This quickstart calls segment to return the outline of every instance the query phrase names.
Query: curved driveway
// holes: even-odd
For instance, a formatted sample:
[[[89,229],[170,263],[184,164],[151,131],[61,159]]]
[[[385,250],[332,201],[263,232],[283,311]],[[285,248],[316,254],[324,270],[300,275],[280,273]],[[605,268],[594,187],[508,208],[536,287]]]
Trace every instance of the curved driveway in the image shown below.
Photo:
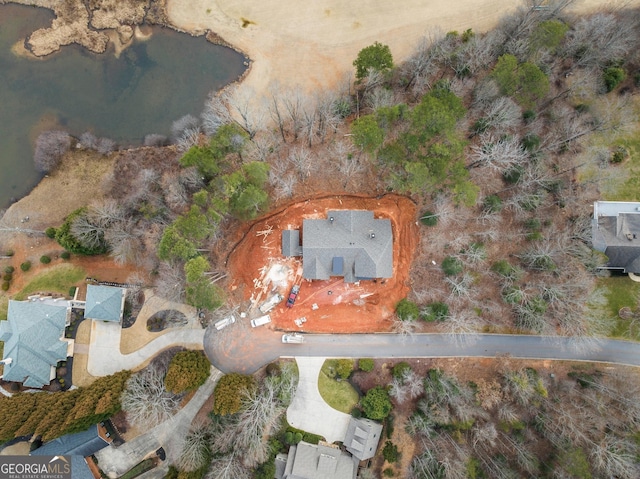
[[[204,337],[204,350],[212,364],[225,373],[234,372],[249,374],[280,357],[332,357],[427,358],[458,357],[494,357],[508,355],[515,358],[532,359],[547,359],[604,362],[640,366],[640,343],[607,339],[584,341],[563,337],[485,334],[455,336],[443,334],[416,334],[411,337],[403,337],[396,334],[355,334],[349,335],[305,334],[305,342],[301,344],[283,344],[281,340],[282,332],[273,332],[265,329],[258,331],[247,329],[232,332],[238,335],[230,346],[222,346],[216,337],[217,330],[208,327]]]

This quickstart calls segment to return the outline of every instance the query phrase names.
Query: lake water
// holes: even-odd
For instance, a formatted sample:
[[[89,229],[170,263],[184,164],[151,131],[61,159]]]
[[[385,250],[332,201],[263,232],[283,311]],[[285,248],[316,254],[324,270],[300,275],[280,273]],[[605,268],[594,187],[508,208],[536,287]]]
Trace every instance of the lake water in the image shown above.
[[[112,138],[120,144],[139,144],[147,133],[168,134],[173,121],[188,113],[198,116],[209,93],[238,78],[244,71],[244,57],[231,49],[211,44],[202,37],[196,38],[161,27],[151,27],[152,36],[148,41],[135,43],[116,58],[112,50],[98,56],[76,45],[64,47],[59,52],[42,59],[22,58],[11,52],[11,47],[30,32],[51,22],[53,15],[49,10],[15,5],[0,5],[0,208],[8,206],[10,199],[23,197],[41,179],[33,166],[33,145],[39,133],[47,129],[62,128],[77,137],[84,131],[92,131],[96,136]]]

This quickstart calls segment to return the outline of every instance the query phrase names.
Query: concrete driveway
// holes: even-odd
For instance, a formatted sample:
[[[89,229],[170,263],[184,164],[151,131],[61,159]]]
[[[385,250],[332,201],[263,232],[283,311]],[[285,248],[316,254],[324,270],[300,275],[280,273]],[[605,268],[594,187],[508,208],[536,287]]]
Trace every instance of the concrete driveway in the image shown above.
[[[122,330],[120,324],[100,321],[92,321],[87,368],[89,374],[100,377],[112,374],[124,370],[134,370],[142,366],[160,352],[171,347],[180,346],[191,349],[202,349],[205,330],[201,329],[174,329],[160,336],[136,351],[129,354],[120,354],[120,342]]]
[[[295,357],[299,371],[299,381],[295,396],[287,411],[287,421],[292,427],[323,436],[330,443],[337,441],[344,441],[349,421],[351,416],[336,410],[329,406],[322,398],[318,389],[318,377],[325,358],[319,357]]]
[[[163,447],[167,455],[167,459],[163,465],[174,462],[178,459],[182,448],[182,441],[189,431],[192,422],[198,412],[213,392],[222,373],[211,366],[211,373],[208,379],[197,391],[189,402],[177,413],[172,418],[130,441],[118,447],[108,446],[95,454],[101,469],[111,478],[117,478],[148,456],[152,456],[158,448]],[[147,477],[154,477],[164,473],[167,468],[161,467],[151,473]]]

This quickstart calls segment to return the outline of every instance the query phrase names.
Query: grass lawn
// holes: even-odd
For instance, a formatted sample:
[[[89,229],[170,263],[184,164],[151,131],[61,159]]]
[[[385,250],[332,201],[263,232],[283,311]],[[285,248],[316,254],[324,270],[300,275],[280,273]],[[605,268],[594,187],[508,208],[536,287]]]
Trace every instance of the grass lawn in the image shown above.
[[[629,171],[629,175],[627,179],[612,192],[606,194],[604,199],[614,201],[640,201],[640,136],[634,135],[616,142],[615,144],[626,149],[630,156],[623,166]]]
[[[82,280],[86,274],[84,269],[68,264],[61,264],[49,268],[35,277],[18,293],[13,298],[17,300],[24,300],[31,294],[40,291],[55,292],[68,295],[70,287]]]
[[[626,276],[615,276],[607,278],[598,279],[598,287],[604,288],[604,293],[607,303],[605,312],[615,319],[615,324],[612,329],[610,335],[612,337],[637,340],[640,340],[640,325],[637,325],[630,330],[631,320],[624,320],[618,316],[619,310],[623,307],[628,307],[635,312],[638,308],[638,303],[640,299],[640,284],[633,281]]]
[[[318,380],[318,387],[321,397],[326,401],[328,405],[337,410],[346,413],[350,413],[355,406],[359,401],[359,396],[357,392],[348,381],[344,380],[338,381],[334,379],[335,375],[335,360],[326,360],[321,369]]]

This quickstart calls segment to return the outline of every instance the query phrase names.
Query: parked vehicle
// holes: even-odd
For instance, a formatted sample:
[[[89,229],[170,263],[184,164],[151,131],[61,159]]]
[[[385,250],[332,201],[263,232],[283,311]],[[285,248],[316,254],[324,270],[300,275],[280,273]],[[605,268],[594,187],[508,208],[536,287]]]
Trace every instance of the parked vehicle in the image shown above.
[[[252,327],[256,327],[261,326],[267,324],[272,321],[270,315],[265,315],[252,319],[250,323]]]
[[[282,295],[278,293],[275,293],[274,295],[261,305],[259,306],[259,310],[264,314],[268,313],[270,311],[279,303],[284,299]]]
[[[304,337],[301,335],[297,333],[292,333],[294,334],[284,334],[282,337],[282,342],[285,343],[295,343],[299,344],[304,342]]]
[[[286,307],[291,308],[294,304],[298,295],[300,289],[300,285],[294,285],[291,291],[287,300]]]
[[[215,329],[220,330],[235,322],[236,320],[235,316],[232,314],[214,323]]]

